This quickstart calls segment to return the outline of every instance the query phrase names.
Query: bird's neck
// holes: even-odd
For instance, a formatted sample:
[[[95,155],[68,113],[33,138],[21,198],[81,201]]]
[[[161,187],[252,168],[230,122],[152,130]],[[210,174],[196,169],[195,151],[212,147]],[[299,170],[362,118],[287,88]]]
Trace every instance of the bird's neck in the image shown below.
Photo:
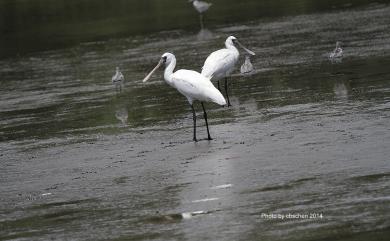
[[[174,69],[176,65],[176,60],[174,57],[169,64],[165,69],[164,74],[164,78],[166,82],[170,85],[172,85],[172,76]]]
[[[235,47],[233,43],[227,43],[229,42],[225,43],[226,48],[233,51],[238,53],[238,49]]]

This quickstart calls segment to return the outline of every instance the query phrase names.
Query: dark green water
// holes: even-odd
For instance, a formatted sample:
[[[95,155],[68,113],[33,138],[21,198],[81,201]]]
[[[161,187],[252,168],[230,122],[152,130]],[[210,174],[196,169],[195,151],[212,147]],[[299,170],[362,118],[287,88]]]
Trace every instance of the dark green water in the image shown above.
[[[265,1],[216,1],[206,16],[206,30],[199,32],[198,16],[186,1],[92,1],[4,1],[0,2],[1,28],[6,37],[1,39],[0,88],[0,240],[366,240],[387,240],[390,234],[390,149],[390,31],[390,5],[365,1]],[[199,70],[208,54],[221,47],[231,33],[258,54],[252,61],[256,71],[251,76],[243,76],[236,71],[231,80],[231,108],[223,108],[207,103],[212,141],[192,142],[192,115],[185,98],[163,81],[161,70],[145,85],[141,80],[157,62],[162,53],[169,51],[176,55],[179,68]],[[110,82],[116,66],[120,67],[126,79],[122,92],[118,94]],[[328,56],[336,41],[343,41],[344,57],[340,62],[330,62]],[[207,137],[199,106],[195,104],[198,111],[198,138]],[[266,219],[266,214],[285,215],[284,219]],[[285,218],[289,214],[309,215],[301,218]]]
[[[60,48],[74,45],[81,42],[103,40],[121,37],[132,37],[136,35],[153,33],[157,31],[178,29],[196,32],[199,25],[197,14],[187,0],[56,0],[0,0],[0,58],[7,56],[18,56],[32,51],[36,51]],[[214,0],[211,8],[206,15],[207,26],[212,28],[226,24],[235,24],[239,22],[260,19],[327,11],[332,10],[339,11],[364,6],[370,3],[387,3],[389,0],[353,0],[271,0],[247,0],[243,1],[229,0]]]

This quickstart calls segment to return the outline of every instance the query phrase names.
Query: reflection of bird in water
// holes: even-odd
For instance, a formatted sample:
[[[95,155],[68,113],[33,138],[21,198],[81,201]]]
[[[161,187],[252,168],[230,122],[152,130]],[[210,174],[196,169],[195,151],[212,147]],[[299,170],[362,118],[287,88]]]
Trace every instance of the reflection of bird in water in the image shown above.
[[[336,98],[339,99],[347,99],[348,97],[348,91],[347,87],[344,82],[339,82],[335,83],[333,90]]]
[[[128,120],[128,112],[126,108],[122,108],[115,111],[115,117],[120,121],[121,121],[122,124],[126,124]]]
[[[200,16],[200,24],[202,30],[204,28],[203,19],[203,13],[209,9],[209,7],[213,4],[202,1],[194,0],[189,0],[189,2],[192,2],[195,9],[199,12]]]
[[[193,105],[193,101],[196,100],[200,101],[203,109],[207,130],[208,136],[208,140],[212,140],[209,131],[207,118],[207,114],[204,107],[203,102],[208,101],[216,103],[220,105],[225,105],[226,102],[223,96],[214,86],[209,79],[205,77],[199,73],[195,71],[189,70],[183,70],[183,69],[173,72],[176,65],[176,59],[174,55],[170,53],[164,53],[159,62],[155,68],[144,78],[143,82],[146,82],[159,67],[164,64],[165,65],[164,78],[167,83],[171,86],[175,88],[182,94],[186,97],[191,106],[193,114],[193,123],[194,125],[193,140],[197,142],[196,135],[196,114]]]
[[[124,78],[123,74],[120,72],[119,67],[116,67],[116,72],[114,76],[112,78],[112,82],[115,86],[115,87],[117,91],[119,86],[119,91],[121,91],[122,85],[125,79]]]
[[[338,40],[336,43],[336,46],[334,50],[332,50],[334,51],[330,53],[329,58],[333,59],[338,58],[344,57],[343,56],[343,51],[341,47],[341,44]]]
[[[250,55],[246,55],[245,58],[245,60],[240,69],[241,74],[247,74],[251,73],[254,69],[252,64],[250,60]]]
[[[209,30],[206,28],[202,28],[197,35],[197,39],[200,41],[203,40],[207,40],[213,38],[214,34]]]
[[[247,52],[251,55],[255,55],[255,53],[248,49],[243,46],[234,36],[231,36],[226,39],[225,44],[226,48],[218,50],[210,54],[207,58],[202,68],[201,74],[207,78],[212,78],[218,80],[218,89],[220,90],[219,80],[225,77],[225,90],[228,103],[228,106],[231,106],[228,94],[228,84],[227,77],[232,73],[239,58],[239,52],[235,45],[236,43]]]

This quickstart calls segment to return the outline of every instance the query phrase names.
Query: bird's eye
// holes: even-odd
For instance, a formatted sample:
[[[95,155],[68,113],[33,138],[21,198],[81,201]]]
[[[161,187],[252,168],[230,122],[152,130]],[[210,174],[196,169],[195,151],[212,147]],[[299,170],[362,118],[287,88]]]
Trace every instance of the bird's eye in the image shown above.
[[[167,58],[168,57],[164,56],[162,57],[164,64],[166,62]]]

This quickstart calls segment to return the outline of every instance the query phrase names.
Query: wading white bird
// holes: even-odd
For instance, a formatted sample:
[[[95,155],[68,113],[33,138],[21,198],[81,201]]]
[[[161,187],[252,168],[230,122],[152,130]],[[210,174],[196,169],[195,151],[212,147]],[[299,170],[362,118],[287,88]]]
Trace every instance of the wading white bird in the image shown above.
[[[332,50],[334,51],[330,53],[329,58],[333,59],[334,58],[341,58],[343,55],[343,51],[341,47],[341,44],[338,40],[336,43],[336,46],[334,50]]]
[[[207,58],[202,68],[201,74],[207,78],[214,79],[218,80],[218,89],[220,90],[219,80],[225,77],[225,90],[228,103],[228,106],[231,106],[228,94],[228,82],[227,77],[232,73],[239,58],[239,52],[235,45],[236,43],[247,52],[251,55],[255,55],[254,52],[246,48],[233,36],[230,36],[226,39],[225,44],[226,48],[218,50],[210,54]]]
[[[208,140],[212,140],[210,135],[208,126],[207,115],[203,102],[210,101],[220,105],[225,105],[226,101],[220,91],[216,89],[209,79],[205,77],[199,73],[195,71],[182,69],[175,72],[173,72],[176,66],[176,59],[174,55],[170,53],[164,53],[161,58],[157,65],[143,80],[143,83],[150,79],[152,75],[161,65],[165,65],[164,78],[167,84],[178,90],[178,91],[186,97],[191,107],[193,114],[193,140],[197,142],[196,133],[196,113],[194,109],[193,102],[196,100],[200,101],[203,109],[207,130]]]
[[[112,78],[112,82],[115,86],[116,90],[118,89],[118,86],[120,91],[121,91],[122,85],[125,79],[124,78],[123,74],[120,72],[119,67],[116,67],[116,72],[113,76]]]
[[[194,0],[189,0],[189,2],[192,2],[195,9],[199,12],[201,30],[202,29],[204,28],[203,17],[203,13],[209,9],[209,7],[213,4],[202,1]]]

